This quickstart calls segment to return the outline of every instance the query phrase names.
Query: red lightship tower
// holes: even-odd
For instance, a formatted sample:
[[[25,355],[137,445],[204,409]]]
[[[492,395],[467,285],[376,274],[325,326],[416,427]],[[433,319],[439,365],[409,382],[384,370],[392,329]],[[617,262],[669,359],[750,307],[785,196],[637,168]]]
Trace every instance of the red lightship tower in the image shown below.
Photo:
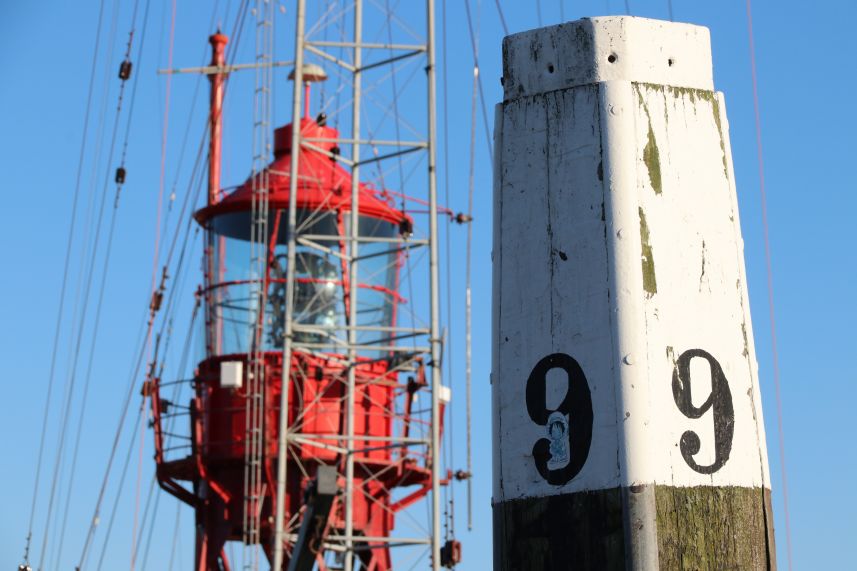
[[[257,52],[256,69],[253,170],[248,180],[230,192],[223,192],[220,181],[222,113],[226,75],[239,67],[225,64],[226,36],[212,35],[211,91],[208,201],[194,216],[205,231],[204,282],[200,292],[205,318],[205,357],[197,366],[190,405],[189,446],[176,446],[172,428],[177,407],[161,396],[161,379],[149,378],[155,435],[157,474],[159,485],[195,510],[197,571],[232,568],[224,546],[231,540],[243,543],[242,569],[258,569],[262,550],[274,569],[393,569],[396,547],[422,550],[433,569],[458,562],[458,542],[441,540],[440,487],[449,483],[450,473],[441,469],[440,442],[449,390],[442,385],[438,281],[438,208],[435,187],[433,5],[428,1],[425,41],[414,44],[394,43],[390,14],[376,18],[388,27],[388,43],[364,43],[363,30],[368,23],[359,0],[347,11],[322,14],[314,30],[338,26],[341,41],[323,41],[305,33],[305,2],[298,2],[292,97],[293,123],[270,131],[273,84],[273,3],[260,1],[256,7]],[[423,93],[428,108],[423,137],[406,142],[399,137],[401,91],[392,83],[394,110],[383,115],[378,126],[362,127],[364,94],[374,97],[378,78],[396,76],[409,61],[427,71]],[[317,118],[310,116],[310,84],[327,80],[326,71],[308,58],[335,65],[340,90],[348,89],[351,104],[332,109],[337,99],[322,97]],[[409,196],[385,189],[383,164],[396,166],[403,185],[406,155],[422,155],[425,180],[410,184]],[[430,501],[429,522],[408,535],[394,530],[403,510],[427,497]],[[347,124],[349,137],[330,125]],[[342,39],[348,26],[354,37]]]

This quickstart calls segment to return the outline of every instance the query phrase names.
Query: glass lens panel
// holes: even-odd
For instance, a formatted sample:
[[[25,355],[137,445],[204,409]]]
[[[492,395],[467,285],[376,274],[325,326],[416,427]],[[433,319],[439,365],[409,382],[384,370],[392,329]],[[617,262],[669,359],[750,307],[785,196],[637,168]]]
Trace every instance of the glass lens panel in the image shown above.
[[[214,231],[214,283],[210,295],[218,333],[215,345],[215,354],[247,353],[251,345],[253,325],[259,317],[262,279],[267,281],[268,289],[265,301],[263,350],[281,350],[284,342],[286,286],[288,255],[287,210],[271,210],[268,221],[271,234],[276,233],[276,240],[268,252],[267,276],[256,276],[251,265],[250,216],[248,212],[229,213],[216,217],[211,224]],[[313,241],[321,247],[298,245],[295,254],[295,290],[294,305],[295,341],[308,347],[323,352],[344,353],[347,349],[347,321],[346,298],[348,264],[338,255],[346,245],[341,236],[348,236],[350,213],[343,213],[341,227],[334,212],[299,210],[297,220],[298,235],[314,235]],[[386,242],[362,242],[359,247],[357,309],[358,345],[395,345],[391,332],[377,330],[392,326],[396,300],[397,244]],[[361,237],[394,237],[397,231],[397,225],[362,215],[359,229]],[[379,357],[378,350],[360,351],[363,356]]]

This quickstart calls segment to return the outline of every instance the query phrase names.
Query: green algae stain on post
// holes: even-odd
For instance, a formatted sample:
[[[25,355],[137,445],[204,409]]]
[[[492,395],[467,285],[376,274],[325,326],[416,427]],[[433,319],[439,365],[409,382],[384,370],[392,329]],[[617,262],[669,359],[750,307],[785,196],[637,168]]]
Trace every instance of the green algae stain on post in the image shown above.
[[[771,517],[770,491],[766,489],[731,486],[711,486],[689,487],[656,486],[659,564],[661,569],[690,569],[709,571],[732,569],[759,571],[776,571],[776,560],[772,542],[773,532]]]
[[[721,123],[719,103],[716,97],[713,101],[713,108],[714,116],[720,137],[720,145],[722,153],[722,158],[724,175],[728,180],[728,171],[726,151],[723,132]]]
[[[724,176],[728,179],[728,171],[726,151],[722,125],[721,122],[721,117],[719,101],[714,93],[705,92],[709,94],[709,101],[711,102],[714,119],[718,130],[720,146],[722,155],[722,159]]]
[[[643,151],[643,160],[647,167],[651,184],[655,194],[660,195],[662,192],[662,181],[659,151],[655,139],[653,130],[651,125],[651,121],[649,121],[647,141]]]
[[[662,195],[662,177],[659,151],[656,142],[651,122],[651,118],[648,107],[645,102],[642,93],[640,84],[635,84],[635,88],[637,92],[638,99],[646,114],[648,121],[648,125],[647,142],[643,151],[643,160],[647,168],[652,187],[656,195]],[[646,87],[663,90],[663,86],[646,85]]]
[[[657,293],[657,285],[655,271],[655,265],[652,248],[650,244],[650,239],[649,230],[643,209],[639,207],[640,232],[642,247],[642,267],[643,283],[644,289],[649,296],[651,296]]]

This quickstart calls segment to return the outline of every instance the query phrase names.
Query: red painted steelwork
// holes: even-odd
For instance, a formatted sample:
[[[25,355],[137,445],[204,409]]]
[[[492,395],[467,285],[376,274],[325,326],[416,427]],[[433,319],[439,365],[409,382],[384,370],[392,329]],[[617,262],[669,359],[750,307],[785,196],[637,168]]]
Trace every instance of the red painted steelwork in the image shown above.
[[[198,555],[200,559],[198,570],[215,569],[225,541],[241,539],[246,409],[244,391],[220,388],[220,363],[227,361],[246,361],[246,354],[213,357],[201,362],[195,381],[195,396],[191,403],[192,453],[188,457],[170,461],[164,459],[163,406],[158,379],[153,379],[150,387],[155,433],[157,476],[162,488],[197,509],[197,522],[202,524]],[[398,384],[396,373],[389,371],[387,362],[367,359],[356,367],[356,435],[368,438],[354,442],[351,448],[355,450],[355,487],[362,492],[354,496],[355,533],[373,537],[388,537],[394,526],[394,514],[424,497],[430,491],[431,469],[427,459],[420,459],[401,447],[385,445],[371,437],[393,437],[394,399],[405,397],[407,412],[419,387]],[[326,356],[297,353],[293,356],[289,417],[291,425],[299,425],[303,433],[314,436],[313,441],[291,446],[291,451],[306,469],[305,475],[292,460],[287,485],[286,514],[299,514],[304,491],[319,463],[336,465],[344,463],[343,442],[339,440],[345,416],[343,394],[346,371],[342,363],[344,356],[332,354]],[[268,550],[273,532],[273,516],[280,393],[282,389],[282,353],[266,352],[265,359],[267,385],[264,396],[264,486],[266,498],[262,505],[261,532],[264,548]],[[360,553],[365,564],[381,571],[391,569],[390,556],[386,549],[376,548]],[[391,499],[393,488],[417,486],[416,490],[396,502]],[[342,510],[334,510],[328,527],[343,529]],[[410,433],[410,416],[402,417],[402,437]],[[180,481],[192,482],[192,490],[182,486]]]
[[[337,153],[336,143],[328,141],[319,141],[306,144],[301,151],[299,159],[299,176],[297,204],[298,209],[351,212],[351,175],[337,163],[336,159],[324,153]],[[271,210],[288,208],[289,196],[291,136],[292,124],[274,130],[275,161],[269,166],[269,206]],[[392,198],[384,191],[377,190],[365,184],[360,184],[359,208],[361,214],[396,224],[408,219],[401,211],[395,208]],[[243,211],[250,212],[254,187],[252,179],[247,181],[215,205],[204,207],[194,215],[202,225],[221,214]],[[300,121],[302,138],[335,139],[339,137],[338,131],[332,128],[318,125],[313,119],[304,118]]]
[[[300,522],[303,495],[319,464],[335,465],[342,474],[349,449],[354,459],[353,533],[369,537],[389,537],[394,527],[396,513],[429,494],[435,459],[416,451],[427,449],[393,441],[411,436],[418,421],[411,416],[417,393],[427,387],[421,359],[412,359],[409,369],[416,374],[404,384],[399,381],[401,362],[389,352],[360,357],[354,367],[356,379],[354,422],[356,439],[349,444],[344,438],[345,419],[346,355],[295,350],[292,355],[288,403],[290,438],[285,504],[288,529],[296,530]],[[194,217],[208,232],[203,293],[206,306],[206,357],[199,365],[193,381],[194,396],[190,404],[190,453],[174,459],[166,442],[169,434],[162,426],[173,404],[161,398],[161,380],[153,378],[148,381],[155,432],[157,478],[162,488],[196,509],[196,570],[228,568],[223,547],[226,541],[242,539],[247,396],[244,388],[222,387],[221,363],[241,362],[244,370],[243,387],[248,387],[247,372],[252,369],[246,352],[222,355],[224,318],[215,306],[229,298],[228,286],[258,284],[260,278],[223,279],[224,259],[213,259],[224,252],[225,238],[214,233],[212,221],[223,214],[252,212],[254,183],[249,180],[225,197],[220,192],[220,140],[224,74],[214,73],[211,78],[209,201]],[[347,253],[344,214],[351,211],[351,175],[336,161],[338,132],[305,117],[299,121],[303,139],[327,139],[308,143],[300,150],[297,209],[305,211],[335,214],[340,252]],[[270,560],[274,527],[278,430],[283,376],[282,351],[265,351],[264,359],[261,544]],[[291,124],[275,130],[275,159],[269,167],[269,206],[276,214],[269,262],[272,266],[280,214],[287,211],[289,202]],[[396,225],[412,223],[387,193],[361,183],[359,193],[360,216]],[[374,543],[355,553],[367,569],[388,571],[392,564],[388,545]],[[402,254],[397,252],[394,259],[393,291],[386,285],[360,283],[358,287],[375,290],[394,300],[386,326],[395,326],[396,306],[404,301],[398,293]],[[296,277],[296,283],[334,283],[341,301],[347,308],[348,266],[343,262],[341,279]],[[345,529],[343,502],[336,499],[327,524],[327,532],[342,535]],[[223,67],[226,37],[216,33],[211,38],[213,66]],[[395,488],[416,487],[406,494],[392,497]],[[264,288],[283,280],[266,276]]]

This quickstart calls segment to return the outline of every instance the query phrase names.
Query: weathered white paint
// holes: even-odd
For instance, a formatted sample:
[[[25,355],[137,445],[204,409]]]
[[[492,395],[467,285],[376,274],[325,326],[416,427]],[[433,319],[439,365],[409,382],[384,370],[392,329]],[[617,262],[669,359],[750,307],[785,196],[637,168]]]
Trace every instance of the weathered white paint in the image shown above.
[[[728,132],[722,96],[713,92],[708,31],[701,27],[626,17],[585,20],[511,36],[504,43],[506,101],[497,107],[495,124],[493,373],[494,435],[494,501],[642,484],[770,486]],[[526,407],[526,383],[532,369],[542,358],[557,351],[576,358],[588,380],[593,406],[592,442],[585,465],[573,479],[562,485],[549,484],[537,471],[531,451],[547,429],[531,420]],[[680,454],[679,441],[688,429],[698,434],[702,447],[693,459],[704,466],[713,460],[713,410],[694,420],[682,414],[673,398],[672,379],[676,357],[689,349],[703,349],[719,361],[729,385],[735,417],[730,459],[712,475],[695,472]],[[701,406],[712,387],[707,368],[699,358],[691,361],[693,405]],[[610,54],[617,56],[615,69],[605,64]]]
[[[709,32],[707,28],[688,24],[629,17],[601,17],[575,21],[512,35],[504,38],[503,83],[505,100],[607,81],[616,80],[713,90],[713,81]]]

